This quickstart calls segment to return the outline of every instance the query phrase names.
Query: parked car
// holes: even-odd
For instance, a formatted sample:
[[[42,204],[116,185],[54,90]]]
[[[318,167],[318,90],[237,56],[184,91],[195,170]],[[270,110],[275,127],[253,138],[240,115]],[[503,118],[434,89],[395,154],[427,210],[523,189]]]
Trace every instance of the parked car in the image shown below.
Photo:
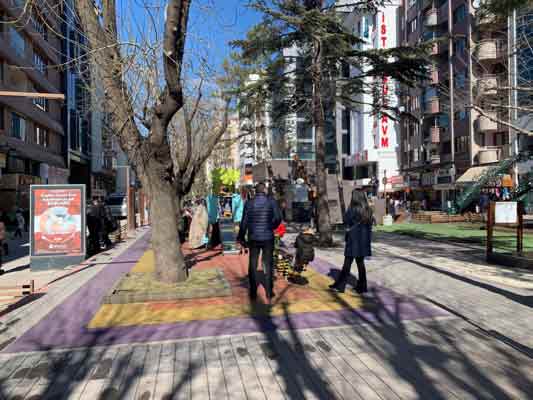
[[[108,197],[105,202],[106,206],[108,206],[111,211],[112,216],[118,219],[126,218],[128,213],[127,200],[127,196],[124,194],[113,194]]]

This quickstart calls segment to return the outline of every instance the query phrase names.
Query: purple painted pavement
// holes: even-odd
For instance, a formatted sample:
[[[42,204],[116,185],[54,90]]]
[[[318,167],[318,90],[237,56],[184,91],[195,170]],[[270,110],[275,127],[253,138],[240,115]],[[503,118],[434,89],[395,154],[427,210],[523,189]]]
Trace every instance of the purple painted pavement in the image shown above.
[[[371,294],[363,299],[363,306],[358,309],[302,313],[271,317],[245,317],[214,320],[190,321],[177,323],[121,327],[113,327],[102,329],[87,329],[86,327],[100,306],[101,299],[121,276],[132,268],[148,247],[151,236],[147,233],[81,288],[69,297],[35,326],[29,330],[3,351],[9,353],[27,351],[45,350],[55,348],[81,347],[192,338],[259,332],[277,329],[302,329],[362,323],[391,323],[400,321],[445,315],[435,308],[422,305],[397,294],[385,288],[370,285]],[[316,260],[312,267],[321,273],[326,274],[337,267],[323,260]]]

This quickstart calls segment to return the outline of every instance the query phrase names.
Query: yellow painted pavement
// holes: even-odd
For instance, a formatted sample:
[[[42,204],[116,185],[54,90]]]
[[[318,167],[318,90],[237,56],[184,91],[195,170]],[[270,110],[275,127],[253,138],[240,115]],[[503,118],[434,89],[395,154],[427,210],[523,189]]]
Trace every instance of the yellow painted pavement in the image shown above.
[[[109,327],[184,322],[196,320],[216,320],[235,317],[257,316],[266,315],[275,316],[282,315],[287,312],[291,314],[308,312],[331,311],[359,308],[362,306],[362,298],[349,290],[343,294],[333,294],[328,289],[330,279],[309,268],[303,275],[307,278],[309,283],[299,290],[304,290],[306,295],[301,298],[289,301],[282,298],[281,302],[276,302],[271,309],[259,302],[250,304],[246,298],[213,298],[206,304],[196,304],[190,301],[186,302],[181,301],[158,303],[103,304],[89,324],[88,328],[102,328]],[[147,251],[140,259],[131,272],[150,272],[154,270],[154,257],[152,251]]]

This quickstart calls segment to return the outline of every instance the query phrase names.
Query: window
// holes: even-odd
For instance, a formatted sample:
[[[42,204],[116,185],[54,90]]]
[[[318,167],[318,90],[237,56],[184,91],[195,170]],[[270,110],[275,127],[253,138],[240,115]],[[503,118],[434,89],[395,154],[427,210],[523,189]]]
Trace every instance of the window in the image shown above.
[[[436,122],[438,127],[447,128],[449,125],[449,116],[446,114],[441,114],[437,117]]]
[[[417,19],[415,16],[409,23],[409,32],[413,33],[416,32],[417,28]]]
[[[507,134],[503,133],[496,133],[495,138],[495,145],[498,146],[502,146],[507,144]]]
[[[447,141],[442,143],[441,153],[446,154],[452,153],[451,152],[451,141]]]
[[[453,11],[453,23],[456,24],[460,23],[464,21],[466,17],[466,6],[463,4],[459,6]]]
[[[45,25],[40,17],[33,15],[29,18],[31,19],[31,23],[33,27],[41,36],[44,40],[48,40],[47,30]]]
[[[46,75],[47,71],[47,64],[46,62],[38,53],[34,51],[33,56],[33,62],[36,69],[43,74]]]
[[[304,121],[298,121],[297,124],[297,138],[300,139],[313,139],[313,135],[312,128],[309,123],[308,123]]]
[[[345,154],[350,154],[351,151],[350,134],[343,134],[342,137],[342,153]]]
[[[312,143],[308,142],[304,142],[298,141],[297,146],[297,153],[299,158],[302,159],[313,159],[314,157],[314,146]]]
[[[469,136],[461,136],[455,138],[455,152],[458,153],[464,153],[468,152],[469,144]]]
[[[44,98],[34,98],[33,101],[33,103],[35,106],[43,111],[47,112],[49,108],[48,106],[49,106],[48,100]]]
[[[462,110],[455,111],[454,115],[454,119],[457,120],[465,120],[467,117],[467,113],[464,109],[460,109]]]
[[[461,54],[465,52],[466,46],[466,42],[465,38],[457,38],[454,42],[454,53],[459,54]]]
[[[44,147],[48,147],[49,146],[49,142],[48,131],[40,126],[36,125],[35,128],[35,143]]]
[[[341,128],[344,130],[350,131],[350,110],[348,109],[343,109],[341,113]]]
[[[455,72],[455,84],[456,88],[460,89],[464,89],[465,88],[466,78],[466,73],[465,71]]]
[[[9,27],[9,31],[10,43],[11,47],[13,47],[17,55],[24,57],[25,55],[25,40],[23,36],[15,29],[13,27]]]
[[[345,62],[341,62],[341,74],[343,78],[349,78],[350,76],[350,64],[349,64]]]
[[[423,97],[424,103],[425,103],[434,98],[438,96],[438,92],[436,88],[432,87],[430,87],[424,90]]]
[[[11,120],[11,135],[14,137],[24,141],[25,139],[25,128],[26,130],[25,122],[26,122],[24,118],[15,113],[12,113]]]
[[[414,7],[412,6],[416,5],[417,1],[418,0],[409,0],[409,7]]]

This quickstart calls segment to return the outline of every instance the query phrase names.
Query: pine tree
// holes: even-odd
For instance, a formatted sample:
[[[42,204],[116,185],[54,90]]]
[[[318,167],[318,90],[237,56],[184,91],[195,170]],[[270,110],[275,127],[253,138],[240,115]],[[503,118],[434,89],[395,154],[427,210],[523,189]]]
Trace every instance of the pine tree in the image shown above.
[[[413,86],[426,77],[427,47],[400,47],[389,49],[375,49],[365,50],[360,47],[365,41],[343,25],[339,7],[321,0],[256,0],[251,3],[252,8],[262,13],[262,20],[247,33],[246,39],[232,42],[233,46],[240,50],[240,61],[259,72],[261,79],[241,89],[245,92],[254,92],[264,98],[275,98],[271,108],[273,120],[282,125],[285,116],[295,113],[304,114],[315,132],[315,154],[318,203],[318,222],[321,244],[332,243],[332,228],[329,214],[325,149],[327,125],[334,124],[334,111],[337,100],[350,109],[361,105],[355,98],[355,94],[368,93],[374,94],[372,107],[376,112],[388,114],[392,119],[398,112],[396,105],[388,102],[381,93],[377,93],[377,82],[386,79],[408,86]],[[387,2],[369,0],[356,2],[343,8],[364,15],[373,14]],[[360,72],[354,76],[340,74],[347,65]],[[296,49],[297,57],[290,53],[290,49]]]

